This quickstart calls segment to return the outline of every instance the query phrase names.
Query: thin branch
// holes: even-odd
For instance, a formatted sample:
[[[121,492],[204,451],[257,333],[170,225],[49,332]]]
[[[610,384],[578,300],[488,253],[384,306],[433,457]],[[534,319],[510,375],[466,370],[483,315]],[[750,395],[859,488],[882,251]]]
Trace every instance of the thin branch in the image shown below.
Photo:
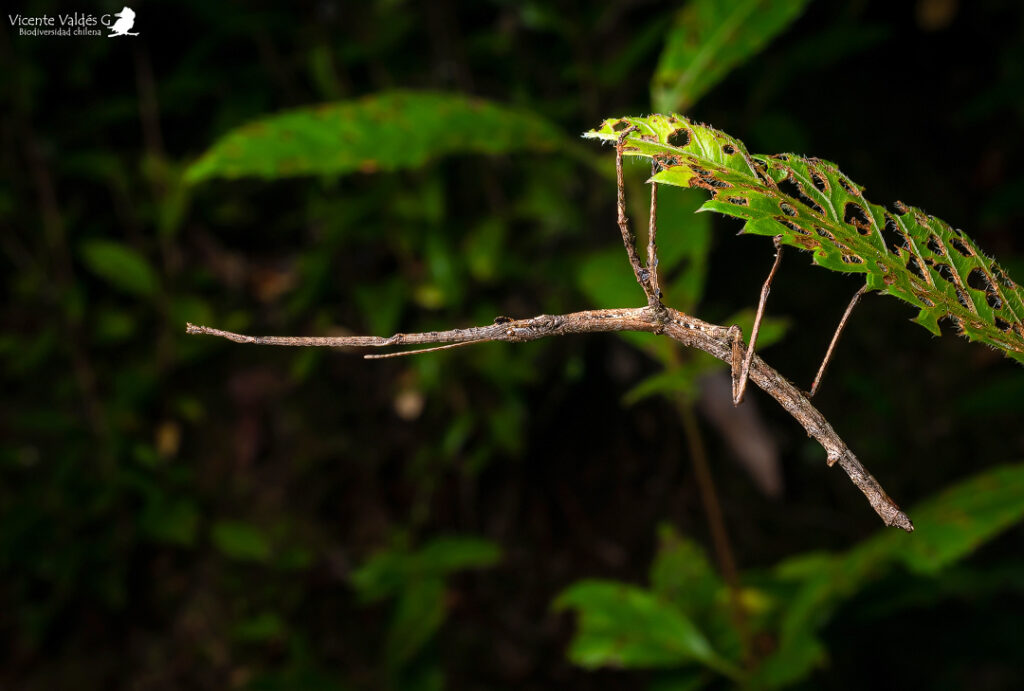
[[[656,296],[651,281],[651,271],[642,266],[635,247],[636,239],[629,227],[629,222],[626,215],[623,170],[623,154],[624,146],[627,135],[636,130],[637,126],[630,126],[622,131],[619,135],[616,146],[617,217],[618,224],[629,260],[637,281],[645,293],[649,306],[657,305],[660,301]]]
[[[699,349],[727,363],[731,362],[735,345],[735,329],[711,324],[669,308],[641,308],[593,310],[553,316],[545,315],[484,326],[436,332],[397,334],[390,337],[347,336],[333,337],[297,337],[251,336],[191,324],[187,324],[186,333],[211,335],[242,343],[294,346],[348,347],[382,347],[400,345],[484,342],[489,341],[524,342],[555,336],[579,333],[638,331],[664,334],[686,346]],[[848,448],[824,417],[799,390],[755,354],[750,358],[749,379],[780,403],[826,451],[829,466],[838,463],[864,495],[885,524],[912,531],[912,523]]]
[[[842,317],[830,343],[823,361],[815,377],[809,393],[809,397],[813,397],[816,393],[820,385],[837,343],[841,334],[844,329],[852,311],[868,288],[866,284],[856,292],[845,311]]]
[[[758,306],[753,324],[749,347],[743,361],[741,370],[733,392],[733,405],[739,405],[742,401],[749,373],[751,359],[754,353],[760,326],[763,316],[767,298],[769,294],[771,285],[781,261],[783,248],[781,244],[781,236],[776,236],[773,240],[776,251],[774,263],[763,285],[760,295]]]

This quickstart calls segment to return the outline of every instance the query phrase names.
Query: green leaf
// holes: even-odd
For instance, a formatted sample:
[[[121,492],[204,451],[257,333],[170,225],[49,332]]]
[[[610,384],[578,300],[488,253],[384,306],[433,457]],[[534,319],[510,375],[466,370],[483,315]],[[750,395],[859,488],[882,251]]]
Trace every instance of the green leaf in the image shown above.
[[[280,638],[284,632],[286,626],[280,616],[273,612],[264,612],[251,618],[242,621],[233,627],[232,634],[235,639],[245,642],[260,642]]]
[[[149,297],[155,294],[158,288],[159,281],[156,273],[144,257],[133,249],[118,242],[97,239],[84,242],[80,249],[81,259],[89,270],[115,288],[134,296]]]
[[[709,562],[703,549],[692,540],[679,534],[668,524],[659,527],[659,550],[650,572],[651,589],[654,594],[672,603],[688,616],[695,618],[701,616],[714,606],[717,595],[724,586]]]
[[[451,153],[499,154],[514,151],[549,152],[567,144],[565,138],[556,126],[529,112],[457,94],[433,92],[390,91],[356,100],[295,109],[252,122],[226,133],[185,172],[186,182],[195,183],[215,177],[234,178],[252,176],[270,179],[303,175],[388,171],[421,166],[429,160]]]
[[[914,571],[928,574],[936,572],[967,555],[999,533],[1024,519],[1024,464],[998,467],[971,478],[945,491],[914,508],[915,531],[912,536],[883,533],[862,548],[869,551],[880,549],[897,561]]]
[[[585,580],[573,584],[558,597],[554,605],[557,610],[574,609],[579,615],[578,630],[572,641],[568,655],[571,661],[586,668],[609,667],[636,668],[670,668],[693,662],[701,662],[729,675],[737,674],[732,666],[713,651],[707,639],[690,618],[672,604],[641,588],[611,581]]]
[[[709,561],[702,547],[688,537],[681,535],[668,523],[659,527],[659,547],[657,556],[651,568],[650,579],[652,593],[672,604],[694,622],[707,637],[715,650],[728,659],[739,660],[743,655],[741,637],[730,611],[728,591]]]
[[[219,521],[212,526],[211,536],[214,544],[221,553],[230,558],[242,561],[266,562],[271,554],[271,547],[269,542],[263,534],[255,527],[248,523],[233,521]]]
[[[407,583],[425,577],[442,577],[459,570],[491,566],[499,560],[501,555],[500,548],[492,542],[477,538],[458,536],[439,536],[415,552],[410,552],[403,546],[382,550],[373,555],[350,575],[351,584],[358,594],[361,602],[367,603],[374,602],[399,593]]]
[[[350,582],[361,603],[371,603],[379,601],[399,592],[405,583],[409,569],[409,555],[401,550],[390,549],[376,553],[350,574]]]
[[[193,502],[186,500],[167,501],[161,498],[152,500],[147,506],[140,517],[140,528],[148,536],[156,541],[185,546],[194,544],[201,514]]]
[[[652,101],[656,110],[663,112],[685,111],[732,70],[758,52],[802,13],[809,0],[736,0],[729,2],[718,0],[691,0],[677,15],[669,34],[652,81]]]
[[[501,553],[500,548],[492,542],[483,539],[455,536],[443,536],[432,539],[416,555],[416,566],[419,572],[440,575],[445,575],[451,572],[471,568],[480,568],[494,565],[500,559]]]
[[[410,582],[404,590],[400,598],[388,631],[386,649],[387,659],[391,665],[400,665],[411,659],[430,639],[440,627],[445,617],[444,586],[443,578],[437,577],[428,577]]]
[[[782,243],[813,252],[813,262],[834,271],[864,274],[869,289],[896,296],[919,309],[916,321],[939,335],[938,320],[947,316],[959,333],[999,349],[1013,358],[1024,363],[1024,291],[964,233],[914,207],[895,202],[892,212],[865,200],[861,189],[829,162],[790,154],[750,155],[740,141],[724,133],[677,116],[654,115],[646,118],[609,119],[585,136],[614,141],[630,124],[640,128],[629,135],[625,153],[654,159],[662,169],[652,179],[657,183],[705,189],[712,196],[701,208],[744,219],[744,233],[781,237]]]
[[[707,370],[706,360],[695,358],[679,365],[673,366],[644,378],[624,395],[622,400],[624,405],[633,405],[646,398],[656,395],[682,395],[688,397],[695,396],[698,392],[696,380],[698,375]]]
[[[780,582],[800,582],[799,587],[789,598],[779,625],[778,649],[764,661],[757,678],[768,687],[780,687],[804,677],[825,658],[825,648],[815,635],[830,619],[839,605],[898,563],[923,574],[932,574],[968,555],[980,545],[1024,518],[1024,463],[994,468],[954,486],[911,510],[915,518],[915,532],[910,534],[887,531],[880,533],[843,554],[833,555],[818,553],[787,561],[777,566],[774,573]]]
[[[403,544],[378,552],[351,574],[350,581],[360,601],[364,603],[376,602],[396,595],[398,599],[388,634],[386,655],[389,666],[399,667],[410,661],[432,637],[443,623],[445,616],[444,578],[455,571],[493,565],[500,557],[500,549],[493,543],[482,539],[459,536],[441,536],[432,540],[419,550],[411,553]]]

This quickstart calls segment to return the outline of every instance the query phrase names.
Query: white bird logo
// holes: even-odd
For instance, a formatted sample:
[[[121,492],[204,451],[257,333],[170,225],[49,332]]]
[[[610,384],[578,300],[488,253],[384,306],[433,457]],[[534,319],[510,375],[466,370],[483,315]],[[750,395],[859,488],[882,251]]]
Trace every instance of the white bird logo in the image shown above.
[[[130,31],[134,24],[136,14],[131,8],[124,6],[122,10],[113,16],[120,17],[110,28],[111,32],[107,37],[124,36],[137,36],[139,33]]]

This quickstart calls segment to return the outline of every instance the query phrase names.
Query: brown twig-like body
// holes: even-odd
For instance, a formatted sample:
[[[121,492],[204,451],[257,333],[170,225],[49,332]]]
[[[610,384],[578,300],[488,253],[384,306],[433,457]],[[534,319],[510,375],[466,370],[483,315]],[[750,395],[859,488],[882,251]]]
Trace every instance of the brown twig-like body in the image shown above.
[[[590,310],[562,315],[545,315],[483,326],[422,333],[398,334],[388,337],[356,336],[323,337],[253,336],[188,324],[186,333],[218,336],[239,343],[291,346],[348,347],[382,347],[403,345],[468,343],[493,341],[524,342],[554,336],[583,333],[638,331],[664,334],[686,346],[699,349],[727,363],[732,363],[734,329],[709,323],[666,307],[648,308]],[[912,531],[912,523],[849,449],[820,412],[810,402],[803,393],[755,354],[750,359],[749,379],[771,396],[826,450],[829,466],[838,463],[864,495],[885,524]]]
[[[745,348],[739,328],[714,325],[663,306],[659,287],[656,245],[656,187],[652,182],[652,191],[646,268],[641,265],[626,215],[622,163],[625,138],[637,127],[633,126],[620,132],[616,147],[617,221],[632,270],[647,299],[648,305],[642,308],[594,310],[555,316],[545,315],[519,320],[501,319],[490,325],[451,330],[395,335],[388,337],[358,336],[322,337],[252,336],[187,324],[186,333],[211,335],[242,343],[291,346],[338,347],[379,347],[429,344],[434,347],[363,357],[372,358],[394,357],[443,350],[473,343],[493,341],[522,342],[575,333],[640,331],[666,335],[687,346],[699,349],[731,365],[735,404],[740,402],[748,378],[778,401],[826,450],[828,465],[839,464],[886,524],[912,532],[914,526],[837,435],[824,417],[799,390],[754,354],[754,347],[767,296],[781,257],[781,245],[776,237],[776,260],[762,290],[749,349]],[[725,533],[720,515],[712,511],[711,517]],[[852,306],[852,302],[840,326],[840,332]],[[713,485],[705,483],[712,494]]]

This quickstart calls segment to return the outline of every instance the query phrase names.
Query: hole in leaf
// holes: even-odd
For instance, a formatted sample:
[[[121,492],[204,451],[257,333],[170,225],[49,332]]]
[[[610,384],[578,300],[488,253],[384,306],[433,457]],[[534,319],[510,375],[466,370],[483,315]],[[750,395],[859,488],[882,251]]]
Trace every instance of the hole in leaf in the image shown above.
[[[926,245],[929,250],[935,254],[941,256],[945,256],[945,251],[941,244],[938,237],[934,234],[931,234],[928,239]]]
[[[828,191],[829,187],[826,178],[815,171],[811,171],[811,179],[813,184],[818,191],[824,193]]]
[[[908,208],[902,201],[896,200],[893,205],[898,214],[902,215],[910,212]]]
[[[910,256],[906,265],[906,268],[922,280],[927,280],[920,265],[915,256]]]
[[[973,268],[969,273],[967,279],[967,285],[974,289],[982,291],[992,291],[994,288],[985,272],[980,268]]]
[[[846,202],[844,209],[844,222],[854,226],[862,236],[871,234],[871,227],[870,222],[863,208],[859,204],[852,202]]]
[[[918,297],[922,302],[924,304],[929,308],[934,307],[934,302],[927,297],[923,295],[918,295]]]
[[[971,250],[961,239],[957,238],[952,238],[951,243],[956,250],[961,254],[966,257],[974,256]]]
[[[786,154],[779,153],[781,154],[774,154],[769,157],[772,158],[776,160],[784,161],[788,161],[790,157]]]
[[[891,254],[899,256],[899,248],[909,250],[909,246],[906,237],[901,231],[897,222],[892,216],[887,213],[885,215],[883,238],[887,249]]]
[[[831,241],[835,240],[834,236],[828,231],[820,227],[815,226],[815,229],[818,235]]]
[[[705,176],[698,175],[692,178],[689,182],[689,187],[698,187],[715,193],[718,189],[732,187],[731,183],[719,180],[709,175]]]
[[[769,187],[773,187],[775,183],[772,179],[767,176],[764,168],[764,164],[760,161],[752,158],[751,160],[755,172],[762,183]]]
[[[939,263],[933,267],[943,279],[950,283],[955,283],[952,269],[947,264]]]
[[[681,148],[687,146],[691,140],[691,133],[686,127],[680,127],[669,134],[667,138],[667,144]]]
[[[794,180],[792,175],[779,182],[779,190],[791,198],[800,202],[824,216],[824,210],[812,199],[806,195],[801,185]]]
[[[958,334],[963,334],[963,329],[962,322],[956,317],[947,313],[943,320],[948,320],[954,329]]]
[[[783,213],[791,217],[797,217],[797,211],[790,205],[785,202],[781,202],[780,207]]]
[[[774,217],[778,222],[792,231],[802,235],[808,235],[807,231],[791,221],[785,218],[781,217]]]
[[[842,254],[842,261],[846,263],[853,264],[863,264],[863,259],[857,255],[847,254]]]
[[[612,129],[616,132],[621,132],[629,127],[630,123],[624,120],[619,120],[613,125]]]
[[[974,268],[969,273],[967,279],[968,286],[976,290],[984,291],[986,295],[986,301],[990,308],[998,310],[1002,308],[1002,302],[994,286],[982,269],[978,268]]]
[[[846,192],[852,195],[856,196],[860,196],[856,189],[852,185],[844,176],[838,174],[837,178],[840,184]]]
[[[999,317],[995,317],[995,325],[1002,331],[1007,332],[1012,329],[1012,325]]]
[[[725,155],[731,155],[735,154],[736,150],[734,146],[730,144],[725,144],[722,146],[722,150]]]
[[[958,287],[957,286],[956,291],[958,302],[965,308],[970,309],[970,304],[966,294],[965,294],[963,290]]]
[[[741,197],[727,197],[726,200],[729,203],[741,206],[749,206],[749,200],[745,198]]]

